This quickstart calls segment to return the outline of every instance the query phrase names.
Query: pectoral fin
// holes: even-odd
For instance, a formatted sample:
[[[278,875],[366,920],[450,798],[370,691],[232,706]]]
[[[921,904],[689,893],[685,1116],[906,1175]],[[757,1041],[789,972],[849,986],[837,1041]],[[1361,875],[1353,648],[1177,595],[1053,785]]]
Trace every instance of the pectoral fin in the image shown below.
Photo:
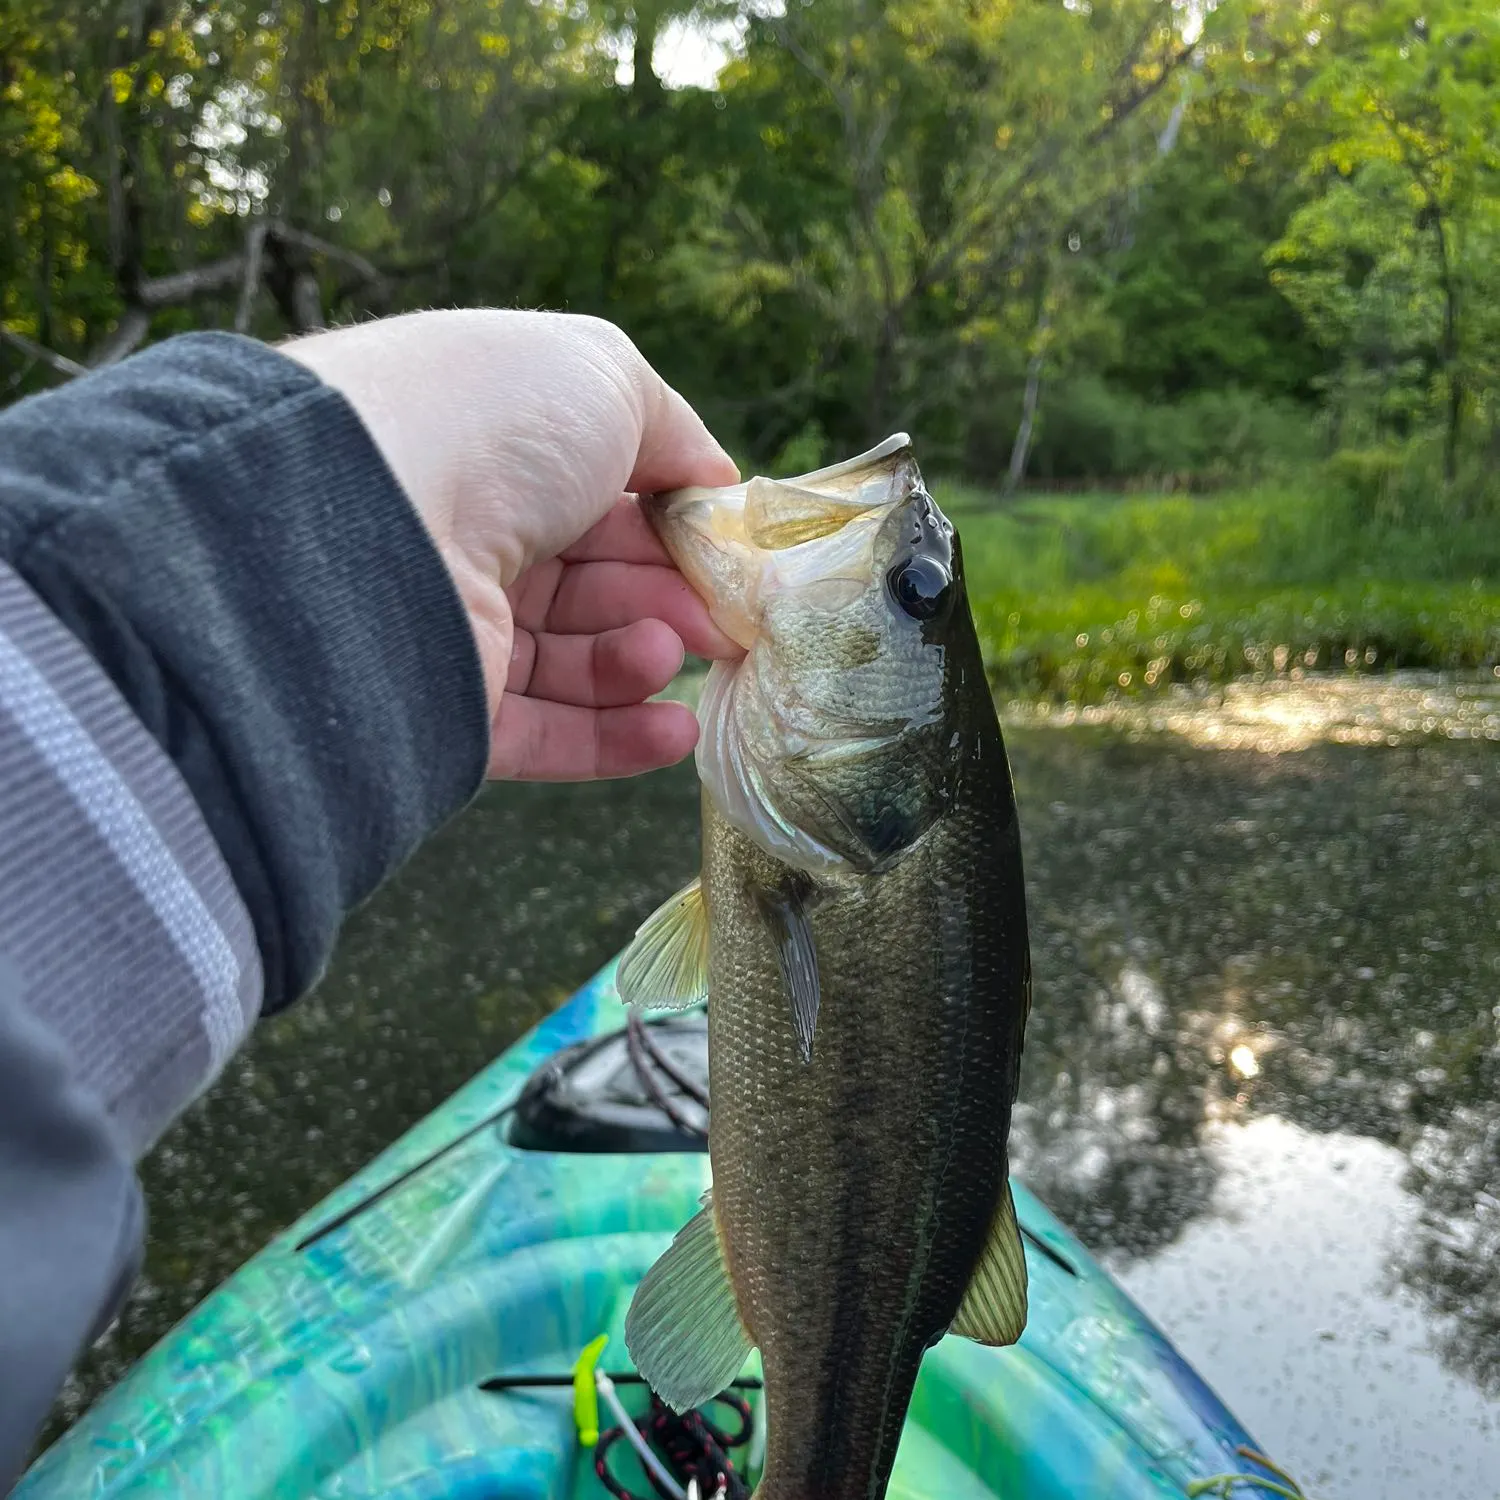
[[[616,987],[622,1001],[645,1009],[683,1010],[706,998],[709,945],[708,917],[699,878],[694,880],[662,905],[642,925],[617,966]]]
[[[753,544],[767,550],[779,550],[834,533],[870,507],[757,476],[747,486],[744,518],[747,534]]]
[[[1027,1318],[1027,1270],[1010,1187],[1008,1182],[982,1256],[950,1331],[982,1344],[996,1346],[1013,1344],[1020,1338]]]
[[[815,948],[803,896],[794,889],[756,891],[757,906],[775,946],[779,965],[791,1008],[793,1021],[803,1061],[810,1063],[820,1001],[819,975]]]
[[[625,1322],[625,1342],[639,1372],[662,1400],[679,1413],[703,1404],[727,1388],[740,1371],[753,1345],[739,1316],[709,1196],[705,1194],[705,1206],[685,1226],[638,1286]]]

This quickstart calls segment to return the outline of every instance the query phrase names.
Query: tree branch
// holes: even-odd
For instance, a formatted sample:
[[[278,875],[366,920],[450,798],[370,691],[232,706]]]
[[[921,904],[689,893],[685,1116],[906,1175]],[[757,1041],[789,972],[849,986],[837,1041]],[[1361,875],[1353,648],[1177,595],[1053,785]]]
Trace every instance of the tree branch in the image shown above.
[[[1193,54],[1197,44],[1184,43],[1164,61],[1160,74],[1151,82],[1134,91],[1112,109],[1109,116],[1087,138],[1087,144],[1092,146],[1100,143],[1111,135],[1143,105],[1155,96]]]
[[[1003,206],[1015,203],[1032,184],[1044,178],[1062,157],[1070,142],[1061,128],[1039,144],[1018,175],[1000,191],[1000,174],[988,174],[975,195],[977,206],[947,239],[945,244],[914,281],[907,296],[914,297],[952,271],[969,246],[977,240],[995,233]],[[1181,44],[1164,61],[1159,77],[1109,106],[1109,115],[1084,138],[1084,144],[1093,149],[1109,139],[1176,74],[1179,68],[1192,56],[1197,44]],[[1128,77],[1141,46],[1139,39],[1114,76]]]
[[[55,373],[70,379],[87,373],[87,367],[54,351],[24,335],[0,324],[0,340],[10,345],[34,360],[45,365]]]
[[[146,337],[150,324],[150,313],[138,305],[129,305],[123,313],[114,331],[93,355],[90,361],[92,367],[99,368],[116,362],[134,351]]]
[[[362,256],[273,219],[257,219],[248,231],[244,249],[210,263],[140,281],[113,331],[90,358],[89,367],[98,368],[115,362],[133,352],[147,337],[153,311],[189,302],[200,296],[239,287],[234,326],[237,331],[247,332],[263,273],[265,248],[268,243],[294,247],[329,258],[350,268],[361,281],[380,289],[390,285],[387,275]],[[303,329],[322,326],[321,311],[316,309],[314,284],[308,271],[288,268],[297,288],[293,319]],[[46,361],[61,373],[74,373],[86,367],[67,372],[52,361],[66,359],[53,354]]]
[[[305,231],[297,229],[278,221],[270,227],[269,232],[274,238],[285,244],[293,245],[336,261],[348,266],[368,281],[378,283],[383,282],[385,278],[379,269],[365,257],[344,249]]]
[[[248,331],[257,295],[259,291],[264,248],[269,225],[262,218],[254,223],[248,235],[244,257],[244,271],[240,294],[233,326],[236,332],[244,333]]]
[[[237,252],[215,262],[143,281],[139,286],[136,300],[146,309],[155,309],[188,301],[203,293],[221,291],[237,283],[244,273],[245,252]]]

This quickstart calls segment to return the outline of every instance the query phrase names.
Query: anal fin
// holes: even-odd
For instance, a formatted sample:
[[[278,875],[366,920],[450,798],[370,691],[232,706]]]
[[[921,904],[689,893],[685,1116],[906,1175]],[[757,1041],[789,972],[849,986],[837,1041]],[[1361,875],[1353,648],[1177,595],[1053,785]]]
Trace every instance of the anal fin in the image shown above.
[[[1025,1328],[1027,1315],[1027,1269],[1010,1187],[1007,1183],[980,1260],[950,1331],[984,1345],[999,1346],[1016,1343]]]
[[[688,1222],[638,1286],[625,1322],[625,1342],[638,1371],[662,1400],[679,1413],[701,1405],[728,1387],[740,1371],[753,1345],[740,1318],[719,1238],[710,1197],[705,1194],[705,1206]]]
[[[706,998],[709,945],[708,917],[700,879],[696,879],[665,902],[642,924],[616,968],[616,987],[622,1001],[643,1009],[684,1010]]]

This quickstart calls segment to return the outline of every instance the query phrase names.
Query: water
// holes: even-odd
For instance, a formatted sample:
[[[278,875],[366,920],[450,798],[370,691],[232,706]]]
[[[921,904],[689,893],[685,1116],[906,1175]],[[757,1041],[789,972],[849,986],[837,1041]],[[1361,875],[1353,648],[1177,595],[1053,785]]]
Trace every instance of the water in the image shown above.
[[[1500,838],[1500,754],[1490,742],[1433,736],[1375,748],[1317,741],[1288,751],[1199,749],[1196,728],[1151,732],[1146,711],[1111,727],[1012,731],[1032,871],[1037,988],[1017,1133],[1018,1168],[1045,1200],[1095,1248],[1275,1455],[1318,1496],[1402,1500],[1437,1494],[1500,1496]]]
[[[1483,684],[1406,679],[1351,687],[1342,680],[1238,689],[1224,702],[1114,708],[1097,723],[1018,713],[1007,731],[1024,819],[1037,983],[1014,1143],[1019,1171],[1140,1298],[1267,1447],[1323,1500],[1407,1500],[1428,1495],[1500,1496],[1500,846],[1500,751],[1485,732],[1493,691]],[[54,1431],[232,1269],[570,993],[696,865],[696,795],[689,767],[602,787],[493,787],[350,924],[332,972],[311,999],[269,1023],[145,1166],[152,1225],[146,1274],[121,1323],[92,1354],[60,1403]]]

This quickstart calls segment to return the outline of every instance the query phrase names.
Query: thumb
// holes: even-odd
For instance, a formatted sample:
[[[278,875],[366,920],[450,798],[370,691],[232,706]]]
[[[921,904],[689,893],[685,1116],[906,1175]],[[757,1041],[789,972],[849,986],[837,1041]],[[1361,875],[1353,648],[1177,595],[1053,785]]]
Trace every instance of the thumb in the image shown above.
[[[637,454],[626,488],[634,493],[648,493],[692,486],[724,486],[738,482],[739,469],[686,400],[641,359],[640,370],[648,389],[643,393],[644,420]]]

